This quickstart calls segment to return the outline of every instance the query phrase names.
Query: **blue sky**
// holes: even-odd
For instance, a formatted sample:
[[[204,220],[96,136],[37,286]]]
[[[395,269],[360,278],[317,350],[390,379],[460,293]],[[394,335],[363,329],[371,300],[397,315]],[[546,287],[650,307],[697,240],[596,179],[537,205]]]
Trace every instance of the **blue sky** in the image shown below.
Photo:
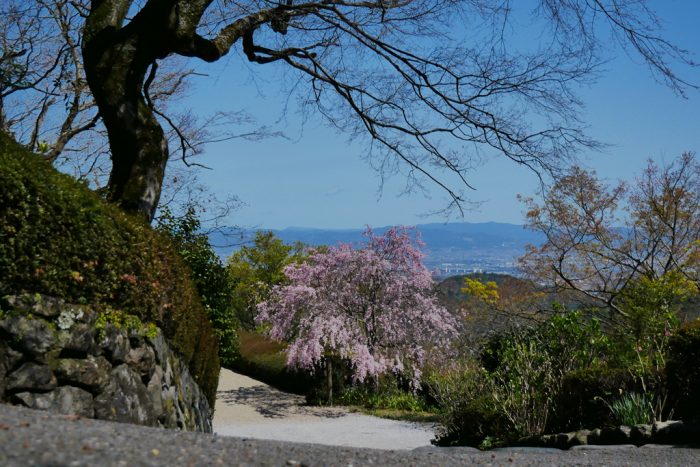
[[[356,228],[368,224],[375,226],[447,221],[444,216],[424,214],[444,208],[447,196],[435,187],[427,196],[421,193],[402,195],[406,180],[400,174],[386,180],[380,193],[381,179],[363,158],[364,145],[352,143],[313,117],[302,123],[292,104],[286,116],[283,112],[286,96],[280,89],[274,67],[249,65],[233,52],[230,57],[216,65],[198,68],[209,76],[196,82],[186,104],[203,114],[217,110],[244,110],[256,117],[258,122],[284,131],[290,139],[272,138],[257,142],[233,141],[209,145],[200,160],[212,169],[201,172],[200,180],[218,195],[237,195],[246,205],[231,215],[229,223],[250,227],[281,228],[292,226],[328,228]],[[585,104],[583,119],[587,124],[589,135],[610,145],[605,151],[581,154],[583,164],[610,180],[629,180],[642,169],[647,159],[670,160],[684,151],[700,151],[700,92],[689,91],[688,100],[678,97],[669,89],[654,81],[640,59],[617,50],[615,59],[605,65],[605,72],[595,84],[579,90]],[[507,160],[494,158],[475,170],[469,179],[477,190],[470,193],[472,200],[482,202],[478,209],[466,212],[464,218],[453,216],[450,221],[482,222],[489,221],[523,223],[523,207],[516,200],[517,194],[531,195],[538,188],[535,175]],[[700,13],[700,1],[652,1],[664,23],[668,37],[693,53],[695,61],[700,61],[700,29],[696,26]],[[684,74],[692,82],[700,84],[700,69]]]

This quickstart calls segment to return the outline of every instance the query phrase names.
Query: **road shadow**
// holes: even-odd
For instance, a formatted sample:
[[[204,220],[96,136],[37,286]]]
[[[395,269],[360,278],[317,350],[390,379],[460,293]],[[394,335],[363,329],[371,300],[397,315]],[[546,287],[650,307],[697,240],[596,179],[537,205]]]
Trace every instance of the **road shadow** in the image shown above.
[[[237,404],[250,406],[265,418],[280,419],[295,415],[308,415],[323,418],[338,418],[344,416],[345,412],[336,408],[328,408],[306,405],[305,397],[280,391],[265,385],[258,385],[217,392],[217,400],[227,404]]]

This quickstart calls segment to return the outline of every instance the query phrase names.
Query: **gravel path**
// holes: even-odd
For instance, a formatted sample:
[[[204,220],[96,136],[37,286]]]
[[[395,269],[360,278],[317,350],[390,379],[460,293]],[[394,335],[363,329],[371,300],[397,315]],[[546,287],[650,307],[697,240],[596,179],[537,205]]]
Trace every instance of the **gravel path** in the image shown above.
[[[385,419],[349,412],[345,408],[304,406],[304,397],[283,392],[243,375],[222,369],[219,384],[213,424],[215,433],[220,435],[272,440],[323,444],[337,446],[375,448],[380,449],[411,449],[430,446],[430,441],[434,436],[434,427],[429,424],[411,423]]]
[[[198,466],[203,465],[280,466],[307,465],[350,466],[497,465],[519,465],[528,466],[551,465],[628,465],[681,466],[700,465],[700,450],[660,447],[610,447],[603,449],[562,451],[542,449],[518,449],[478,452],[468,448],[443,449],[435,448],[422,448],[410,451],[394,451],[324,446],[320,445],[246,439],[174,431],[65,416],[0,404],[0,466],[60,466],[64,465],[87,466]]]
[[[303,398],[278,391],[250,378],[224,371],[221,377],[214,421],[215,434],[187,433],[55,414],[0,404],[0,466],[94,466],[198,466],[202,465],[281,466],[305,465],[352,466],[364,465],[393,466],[455,465],[526,466],[555,465],[700,466],[700,450],[659,446],[636,448],[632,446],[617,446],[570,450],[513,448],[483,452],[470,448],[437,448],[428,445],[433,433],[428,427],[348,413],[345,409],[303,406]],[[369,449],[365,447],[380,447],[384,449]]]

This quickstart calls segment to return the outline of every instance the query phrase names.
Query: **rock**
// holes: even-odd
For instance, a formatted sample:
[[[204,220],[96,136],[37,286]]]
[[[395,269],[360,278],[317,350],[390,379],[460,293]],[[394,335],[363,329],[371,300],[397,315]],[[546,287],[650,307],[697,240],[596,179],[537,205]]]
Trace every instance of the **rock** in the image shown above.
[[[543,435],[541,438],[541,446],[554,448],[556,446],[557,442],[557,436],[559,435],[555,435],[551,434],[553,435]]]
[[[599,427],[595,429],[591,430],[588,436],[588,444],[591,445],[596,444],[600,444],[601,434],[602,436],[602,431]]]
[[[145,425],[211,432],[212,409],[186,365],[171,349],[159,330],[153,337],[145,336],[142,329],[123,330],[108,322],[100,332],[95,325],[98,315],[89,308],[67,304],[51,298],[26,294],[7,298],[13,310],[0,319],[0,402],[20,403],[28,407]]]
[[[97,418],[151,426],[157,426],[157,415],[153,409],[148,391],[137,373],[127,365],[122,364],[112,370],[109,382],[101,394],[95,397],[95,414]]]
[[[98,347],[95,342],[96,330],[93,324],[87,323],[79,323],[74,325],[70,333],[67,333],[67,337],[64,341],[63,347],[65,350],[83,353],[98,353]]]
[[[631,432],[631,428],[627,426],[620,426],[618,427],[608,427],[602,429],[597,444],[606,445],[622,445],[631,444],[630,436]]]
[[[641,446],[650,443],[652,439],[652,425],[643,424],[631,427],[630,438],[631,442],[637,446]]]
[[[38,360],[43,361],[46,354],[54,345],[56,341],[55,333],[49,323],[40,318],[32,319],[31,317],[19,316],[9,316],[0,322],[0,328],[6,333],[10,335],[10,342],[20,350],[25,351]]]
[[[48,318],[58,316],[66,303],[61,299],[46,296],[39,294],[20,294],[22,295],[10,296],[5,297],[5,300],[10,307],[16,310]]]
[[[99,345],[106,353],[109,360],[114,364],[124,363],[131,348],[128,337],[113,325],[108,323],[105,327],[102,338]]]
[[[7,379],[6,388],[7,392],[20,390],[41,391],[49,390],[55,388],[57,384],[57,380],[50,368],[45,365],[41,365],[31,362],[26,362],[17,369],[9,374]]]
[[[59,380],[85,387],[91,390],[98,390],[105,386],[108,380],[112,367],[110,363],[103,357],[90,356],[85,359],[59,359],[54,367]]]
[[[169,348],[161,332],[159,330],[155,337],[151,338],[147,338],[148,343],[153,347],[155,355],[156,362],[163,367],[165,367],[165,363],[168,359],[169,353]]]
[[[561,449],[567,449],[569,446],[571,441],[576,433],[570,432],[572,433],[560,433],[556,435],[555,447]]]
[[[652,438],[654,443],[663,444],[680,444],[687,441],[686,431],[684,422],[679,420],[672,421],[668,421],[662,422],[658,421],[653,424],[652,431]]]
[[[568,447],[578,446],[583,445],[588,445],[588,439],[590,435],[591,431],[589,430],[580,430],[573,433],[569,440]]]
[[[148,381],[152,377],[155,365],[155,354],[153,348],[144,346],[145,347],[132,348],[127,355],[125,361],[130,367],[139,373],[144,381]]]
[[[163,372],[161,366],[155,366],[152,377],[151,378],[147,385],[147,390],[151,400],[153,408],[156,414],[159,414],[163,412],[163,389],[162,384]]]
[[[46,393],[38,393],[24,392],[16,394],[13,397],[29,408],[52,411],[64,414],[75,414],[87,417],[94,417],[93,402],[93,398],[90,393],[82,389],[70,386],[63,386]]]

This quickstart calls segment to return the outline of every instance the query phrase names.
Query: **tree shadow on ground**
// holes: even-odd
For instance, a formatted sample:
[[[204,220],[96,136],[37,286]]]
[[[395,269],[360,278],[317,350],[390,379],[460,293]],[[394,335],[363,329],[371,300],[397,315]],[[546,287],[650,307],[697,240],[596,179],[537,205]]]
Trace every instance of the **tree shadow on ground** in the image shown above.
[[[280,391],[268,386],[259,385],[217,392],[217,399],[227,404],[238,404],[252,407],[265,418],[281,419],[294,415],[309,415],[324,418],[338,418],[344,416],[345,412],[337,408],[310,406],[306,405],[305,397]]]

